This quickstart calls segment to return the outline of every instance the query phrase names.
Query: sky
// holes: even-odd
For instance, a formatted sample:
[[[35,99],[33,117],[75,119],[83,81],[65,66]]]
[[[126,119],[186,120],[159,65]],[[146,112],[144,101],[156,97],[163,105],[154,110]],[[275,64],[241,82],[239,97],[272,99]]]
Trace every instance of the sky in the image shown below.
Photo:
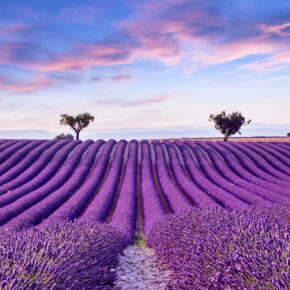
[[[183,126],[209,126],[209,115],[225,110],[229,113],[237,110],[254,122],[268,124],[281,124],[290,123],[290,0],[284,0],[218,0],[168,0],[164,1],[108,0],[104,1],[94,0],[52,0],[48,1],[30,0],[0,0],[0,130],[40,129],[57,132],[62,129],[59,124],[60,115],[65,113],[73,115],[88,112],[95,116],[95,121],[90,125],[90,129],[110,130],[129,128],[149,128]]]

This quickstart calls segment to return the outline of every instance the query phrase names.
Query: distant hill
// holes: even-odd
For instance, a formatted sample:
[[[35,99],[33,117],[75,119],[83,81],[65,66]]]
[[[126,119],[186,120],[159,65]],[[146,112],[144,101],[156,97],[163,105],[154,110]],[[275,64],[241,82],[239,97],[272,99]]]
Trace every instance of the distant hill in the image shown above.
[[[193,138],[219,137],[223,136],[218,131],[214,129],[212,125],[207,126],[201,126],[197,127],[185,126],[150,128],[130,128],[114,130],[107,130],[85,129],[81,134],[81,140],[91,139],[93,140],[102,139],[106,140],[110,139],[114,139],[118,140],[123,139],[155,139],[178,138],[188,137]],[[263,136],[267,137],[274,136],[286,136],[290,131],[290,124],[266,124],[255,123],[245,126],[242,130],[242,136],[245,137]],[[62,132],[50,132],[43,130],[0,130],[0,139],[51,139]],[[68,130],[64,133],[74,133]],[[236,137],[240,136],[236,133]]]
[[[55,137],[56,135],[53,133],[43,130],[33,130],[26,129],[28,130],[0,130],[0,139],[51,139]]]
[[[215,129],[211,126],[189,127],[191,126],[179,126],[175,127],[153,128],[143,128],[139,129],[135,128],[126,129],[101,131],[88,129],[81,135],[87,139],[93,139],[93,140],[102,138],[106,140],[111,138],[119,140],[122,139],[155,139],[178,138],[189,137],[194,138],[203,137],[201,138],[210,137],[221,137],[222,135]],[[244,127],[241,131],[243,137],[262,136],[268,136],[266,137],[275,136],[286,136],[289,131],[290,133],[290,124],[283,124],[279,125],[275,124],[271,125],[265,124],[253,124]],[[241,136],[236,134],[235,136]]]

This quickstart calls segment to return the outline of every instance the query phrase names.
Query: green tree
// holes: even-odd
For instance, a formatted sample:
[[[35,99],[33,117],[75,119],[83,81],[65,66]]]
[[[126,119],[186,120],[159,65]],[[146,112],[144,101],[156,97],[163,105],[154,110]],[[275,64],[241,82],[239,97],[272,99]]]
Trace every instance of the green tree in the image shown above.
[[[58,135],[53,139],[60,139],[58,140],[65,139],[69,139],[73,140],[74,138],[75,137],[71,134],[66,134],[62,133]]]
[[[93,122],[94,120],[96,118],[89,113],[85,112],[86,113],[75,115],[77,116],[72,116],[67,114],[63,114],[61,115],[60,124],[63,125],[68,125],[73,129],[76,134],[76,138],[77,140],[79,139],[79,135],[82,129],[86,128],[92,120]]]
[[[290,137],[290,133],[287,133],[287,137]]]
[[[227,141],[229,137],[230,136],[238,132],[240,134],[241,134],[240,129],[242,125],[246,125],[250,123],[252,121],[250,120],[246,121],[245,117],[239,112],[234,112],[230,114],[226,114],[226,113],[227,112],[223,111],[222,112],[216,115],[212,114],[210,114],[209,121],[213,121],[215,124],[215,128],[221,132],[224,136],[224,141]]]

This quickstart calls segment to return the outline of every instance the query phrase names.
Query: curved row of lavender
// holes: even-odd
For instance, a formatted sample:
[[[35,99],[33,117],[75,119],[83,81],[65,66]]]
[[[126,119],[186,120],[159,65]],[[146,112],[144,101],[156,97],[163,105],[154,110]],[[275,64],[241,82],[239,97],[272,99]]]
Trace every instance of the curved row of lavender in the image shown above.
[[[22,140],[0,140],[0,229],[19,229],[58,221],[80,219],[102,222],[109,222],[127,236],[128,241],[132,241],[134,233],[137,214],[137,191],[142,196],[142,213],[145,234],[149,232],[153,225],[169,213],[183,212],[191,207],[208,208],[247,209],[252,206],[269,206],[275,203],[287,203],[290,198],[290,158],[290,147],[288,143],[258,142],[250,142],[175,141],[151,142],[145,140],[138,142],[134,140],[128,143],[123,140],[118,142],[111,140],[106,142],[102,140],[94,141]],[[140,185],[137,184],[137,169],[139,165]]]

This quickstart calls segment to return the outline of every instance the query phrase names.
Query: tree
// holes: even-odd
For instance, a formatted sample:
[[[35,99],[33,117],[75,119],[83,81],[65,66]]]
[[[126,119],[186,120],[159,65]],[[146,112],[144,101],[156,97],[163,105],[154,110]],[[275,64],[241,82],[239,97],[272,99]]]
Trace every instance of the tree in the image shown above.
[[[60,124],[63,125],[68,125],[75,131],[76,135],[76,140],[80,139],[79,138],[79,135],[82,129],[86,128],[92,120],[93,122],[94,120],[96,118],[89,113],[85,112],[86,113],[75,115],[77,116],[72,116],[67,114],[63,114],[61,115]]]
[[[230,135],[232,135],[238,132],[240,134],[241,134],[240,129],[242,125],[246,125],[250,123],[252,121],[250,120],[246,121],[244,116],[239,112],[234,112],[230,114],[226,114],[226,113],[227,112],[223,111],[222,112],[216,115],[212,114],[210,114],[209,121],[213,121],[215,124],[215,128],[221,132],[224,136],[224,141],[227,141]]]
[[[287,137],[290,137],[290,133],[287,133]]]
[[[65,139],[69,139],[73,140],[74,138],[75,137],[71,134],[66,134],[62,133],[58,135],[53,139],[60,139],[58,140]]]

